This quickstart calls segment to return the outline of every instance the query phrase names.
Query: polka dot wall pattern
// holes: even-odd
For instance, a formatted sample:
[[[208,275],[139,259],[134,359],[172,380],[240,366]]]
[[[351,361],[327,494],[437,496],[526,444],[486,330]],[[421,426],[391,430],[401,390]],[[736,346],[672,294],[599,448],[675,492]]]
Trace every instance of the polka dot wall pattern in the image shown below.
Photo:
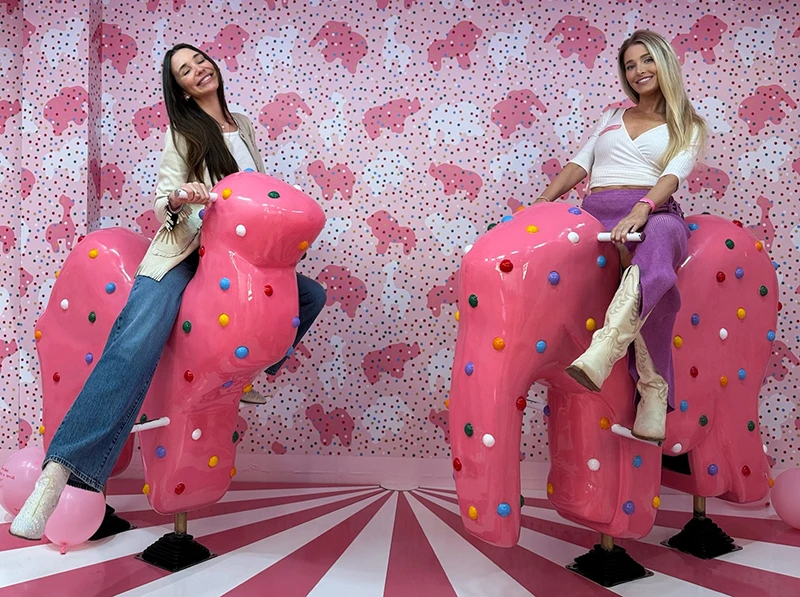
[[[797,189],[800,176],[798,55],[800,34],[797,3],[574,1],[540,3],[500,0],[478,3],[453,0],[330,2],[149,0],[145,3],[99,5],[78,1],[24,6],[12,3],[0,12],[4,30],[15,33],[0,41],[4,86],[0,93],[2,237],[1,449],[39,440],[41,396],[33,330],[65,255],[89,229],[122,225],[152,237],[157,227],[150,205],[167,121],[161,97],[160,70],[164,50],[180,40],[200,46],[220,63],[230,109],[245,113],[255,125],[267,170],[315,197],[326,212],[328,225],[298,269],[327,287],[328,307],[276,377],[261,376],[253,388],[271,397],[269,405],[243,410],[238,450],[243,453],[376,455],[418,457],[449,457],[448,391],[457,324],[455,299],[460,258],[481,232],[532,201],[580,146],[594,122],[606,107],[627,104],[616,77],[615,49],[635,28],[651,28],[668,36],[677,51],[690,97],[709,124],[709,145],[698,166],[676,195],[687,213],[715,212],[751,228],[774,261],[781,286],[779,324],[761,398],[760,425],[771,459],[784,466],[796,464],[798,358],[800,338],[797,315],[798,269]],[[521,458],[547,460],[542,388],[534,387],[524,401]],[[586,190],[579,187],[566,200],[578,205]]]

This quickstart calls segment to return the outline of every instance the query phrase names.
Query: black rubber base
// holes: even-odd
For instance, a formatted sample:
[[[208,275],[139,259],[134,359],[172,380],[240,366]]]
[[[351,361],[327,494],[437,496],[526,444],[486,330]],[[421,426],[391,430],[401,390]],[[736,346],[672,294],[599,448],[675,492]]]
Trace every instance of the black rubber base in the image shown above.
[[[678,534],[663,542],[663,545],[670,547],[702,559],[712,559],[725,554],[742,549],[735,545],[734,540],[708,517],[693,517]]]
[[[92,537],[88,541],[95,541],[109,537],[136,528],[127,521],[121,518],[115,514],[115,509],[106,504],[106,511],[101,525]]]
[[[215,557],[207,548],[194,540],[192,535],[184,534],[178,534],[173,532],[163,536],[153,544],[136,556],[138,559],[171,572],[176,572]]]
[[[654,575],[649,571],[627,554],[626,550],[616,545],[611,552],[597,543],[592,550],[585,554],[575,558],[574,563],[567,566],[568,569],[604,587],[610,587]]]

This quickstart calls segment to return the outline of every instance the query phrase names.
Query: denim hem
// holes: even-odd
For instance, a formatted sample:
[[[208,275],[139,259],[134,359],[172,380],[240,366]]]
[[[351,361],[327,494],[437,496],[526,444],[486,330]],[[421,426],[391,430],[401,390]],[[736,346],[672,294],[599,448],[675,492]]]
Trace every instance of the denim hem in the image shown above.
[[[76,467],[66,460],[57,456],[48,456],[43,463],[43,468],[49,462],[54,462],[68,469],[71,474],[67,483],[69,486],[96,492],[103,492],[104,484],[98,484],[96,480],[78,471]]]

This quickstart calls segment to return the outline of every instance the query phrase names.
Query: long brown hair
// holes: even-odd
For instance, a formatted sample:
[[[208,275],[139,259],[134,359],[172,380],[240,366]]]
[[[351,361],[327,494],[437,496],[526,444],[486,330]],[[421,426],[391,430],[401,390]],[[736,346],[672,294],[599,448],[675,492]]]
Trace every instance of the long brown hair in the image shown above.
[[[176,135],[180,135],[185,143],[186,151],[184,158],[189,167],[193,180],[202,181],[204,177],[204,169],[207,169],[213,184],[228,175],[239,171],[238,165],[226,145],[219,127],[213,118],[204,112],[191,97],[184,99],[185,93],[173,75],[171,68],[171,60],[176,51],[183,49],[189,49],[203,56],[213,67],[218,78],[217,96],[226,120],[233,122],[224,95],[223,80],[219,69],[214,60],[201,50],[188,44],[177,44],[165,54],[162,69],[162,82],[165,103],[173,137],[177,144]]]
[[[648,30],[637,30],[621,46],[618,56],[619,74],[622,86],[627,96],[638,105],[640,96],[628,83],[625,70],[624,54],[632,44],[643,44],[656,64],[660,88],[666,104],[666,113],[665,117],[668,128],[670,140],[662,161],[665,165],[676,155],[693,144],[698,145],[701,149],[705,147],[707,136],[706,122],[698,114],[689,99],[684,87],[680,65],[673,48],[663,36]]]

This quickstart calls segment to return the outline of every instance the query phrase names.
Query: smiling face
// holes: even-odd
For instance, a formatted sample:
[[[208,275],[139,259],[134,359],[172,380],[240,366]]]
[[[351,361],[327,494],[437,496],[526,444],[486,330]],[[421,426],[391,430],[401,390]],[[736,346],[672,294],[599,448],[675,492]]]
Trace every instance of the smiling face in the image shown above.
[[[660,92],[660,88],[658,78],[658,70],[655,61],[645,46],[639,43],[634,43],[625,52],[623,57],[626,80],[632,88],[640,97]]]
[[[184,48],[175,52],[171,59],[171,71],[174,78],[185,94],[197,100],[216,94],[219,84],[219,74],[213,64],[203,54],[188,48]]]

